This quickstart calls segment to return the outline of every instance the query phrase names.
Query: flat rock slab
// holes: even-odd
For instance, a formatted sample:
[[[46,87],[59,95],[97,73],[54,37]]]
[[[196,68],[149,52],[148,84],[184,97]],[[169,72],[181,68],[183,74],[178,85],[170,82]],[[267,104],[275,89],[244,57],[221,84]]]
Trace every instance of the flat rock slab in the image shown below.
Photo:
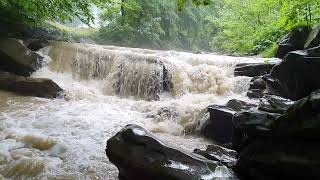
[[[269,73],[273,67],[274,65],[275,67],[276,62],[272,62],[268,63],[245,63],[237,64],[234,71],[234,75],[237,76],[243,76],[254,77],[264,75]]]
[[[207,158],[208,159],[220,162],[228,167],[233,167],[236,165],[238,154],[236,151],[225,148],[221,146],[216,145],[212,144],[214,145],[209,145],[206,150],[195,149],[194,152]]]
[[[2,90],[14,92],[18,94],[28,96],[32,96],[48,98],[55,98],[63,95],[63,89],[59,87],[56,83],[49,79],[43,78],[28,78],[21,76],[16,75],[6,72],[4,72],[0,71],[0,89]]]

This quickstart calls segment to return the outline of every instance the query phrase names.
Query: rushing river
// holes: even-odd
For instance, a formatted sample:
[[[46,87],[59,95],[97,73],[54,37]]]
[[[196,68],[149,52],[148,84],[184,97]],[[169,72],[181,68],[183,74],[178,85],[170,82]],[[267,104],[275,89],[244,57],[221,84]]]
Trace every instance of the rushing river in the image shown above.
[[[170,51],[160,51],[106,46],[71,44],[58,42],[40,51],[46,56],[46,62],[43,68],[34,73],[32,77],[51,78],[65,90],[65,97],[53,100],[39,98],[18,96],[7,92],[0,92],[0,173],[4,178],[12,179],[117,179],[117,168],[109,162],[105,154],[105,141],[127,124],[138,124],[148,129],[169,144],[179,147],[191,152],[195,148],[204,148],[212,142],[197,135],[197,131],[206,114],[205,109],[209,104],[223,104],[234,98],[250,101],[244,95],[251,79],[247,77],[234,77],[233,72],[235,65],[240,62],[255,62],[264,60],[255,58],[243,58],[214,55],[201,55]]]

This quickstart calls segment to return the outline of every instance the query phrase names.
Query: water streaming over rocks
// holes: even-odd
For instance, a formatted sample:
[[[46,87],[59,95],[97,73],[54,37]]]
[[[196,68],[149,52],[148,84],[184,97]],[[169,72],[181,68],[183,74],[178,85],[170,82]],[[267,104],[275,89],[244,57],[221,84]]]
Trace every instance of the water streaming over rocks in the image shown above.
[[[0,173],[3,177],[18,179],[28,178],[41,179],[117,179],[117,169],[108,161],[104,151],[106,140],[127,124],[138,124],[153,132],[169,144],[183,148],[191,152],[195,148],[204,148],[210,141],[197,136],[196,131],[197,127],[205,116],[205,108],[211,104],[222,104],[233,98],[249,101],[243,94],[249,87],[250,78],[244,77],[233,77],[233,70],[235,65],[240,62],[254,62],[263,60],[255,58],[242,58],[214,55],[197,55],[188,53],[169,51],[162,51],[105,46],[63,43],[55,42],[52,46],[41,50],[46,56],[46,65],[31,76],[50,78],[66,91],[66,98],[50,100],[39,98],[17,96],[6,92],[0,92]]]

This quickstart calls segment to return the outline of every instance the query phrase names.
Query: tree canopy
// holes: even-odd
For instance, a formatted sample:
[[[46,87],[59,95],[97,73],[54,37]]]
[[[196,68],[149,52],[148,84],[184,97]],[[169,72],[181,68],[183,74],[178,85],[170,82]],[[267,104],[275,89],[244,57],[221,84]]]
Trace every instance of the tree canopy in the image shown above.
[[[2,20],[8,20],[28,24],[38,24],[46,20],[50,20],[52,21],[59,20],[64,21],[68,20],[70,21],[76,17],[80,19],[83,22],[88,24],[93,21],[94,18],[91,11],[91,7],[94,5],[99,6],[105,3],[109,3],[109,0],[48,0],[0,0],[0,16]]]
[[[270,49],[288,32],[296,27],[305,26],[312,27],[319,24],[320,16],[320,1],[316,0],[234,0],[223,0],[223,6],[220,8],[217,16],[212,16],[211,21],[213,25],[217,30],[217,33],[212,35],[210,40],[211,48],[216,51],[221,51],[229,53],[236,52],[242,54],[257,54]]]
[[[100,30],[100,36],[103,41],[108,43],[125,46],[173,49],[177,48],[186,49],[208,48],[208,43],[205,39],[207,33],[203,31],[208,29],[207,25],[209,23],[206,18],[211,12],[207,7],[198,8],[186,2],[184,10],[182,11],[177,10],[176,2],[169,0],[154,1],[146,0],[115,0],[101,13],[102,26]]]
[[[0,0],[0,20],[5,20],[29,24],[40,24],[47,21],[69,22],[75,20],[90,24],[94,19],[92,12],[92,7],[95,6],[101,10],[100,17],[101,27],[96,35],[99,44],[112,44],[124,46],[164,49],[172,49],[201,50],[226,53],[230,54],[235,53],[242,55],[247,54],[256,54],[263,53],[269,56],[272,55],[272,51],[280,39],[282,37],[291,30],[297,27],[306,26],[312,28],[320,23],[320,0],[178,0],[174,1],[170,0],[159,0],[155,1],[145,0],[26,0]]]

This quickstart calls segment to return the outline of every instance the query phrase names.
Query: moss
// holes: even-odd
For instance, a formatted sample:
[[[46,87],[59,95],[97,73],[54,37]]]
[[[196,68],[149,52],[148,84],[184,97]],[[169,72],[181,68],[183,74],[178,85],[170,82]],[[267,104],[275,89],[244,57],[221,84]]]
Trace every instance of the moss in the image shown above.
[[[99,30],[95,28],[87,27],[89,28],[79,28],[69,27],[61,24],[57,22],[48,22],[47,24],[47,28],[51,30],[57,31],[63,34],[63,39],[67,41],[73,42],[88,41],[94,41],[98,38],[98,34]]]
[[[275,54],[278,47],[278,44],[277,43],[273,43],[273,44],[272,46],[261,53],[261,56],[265,58],[271,58],[275,57]]]

